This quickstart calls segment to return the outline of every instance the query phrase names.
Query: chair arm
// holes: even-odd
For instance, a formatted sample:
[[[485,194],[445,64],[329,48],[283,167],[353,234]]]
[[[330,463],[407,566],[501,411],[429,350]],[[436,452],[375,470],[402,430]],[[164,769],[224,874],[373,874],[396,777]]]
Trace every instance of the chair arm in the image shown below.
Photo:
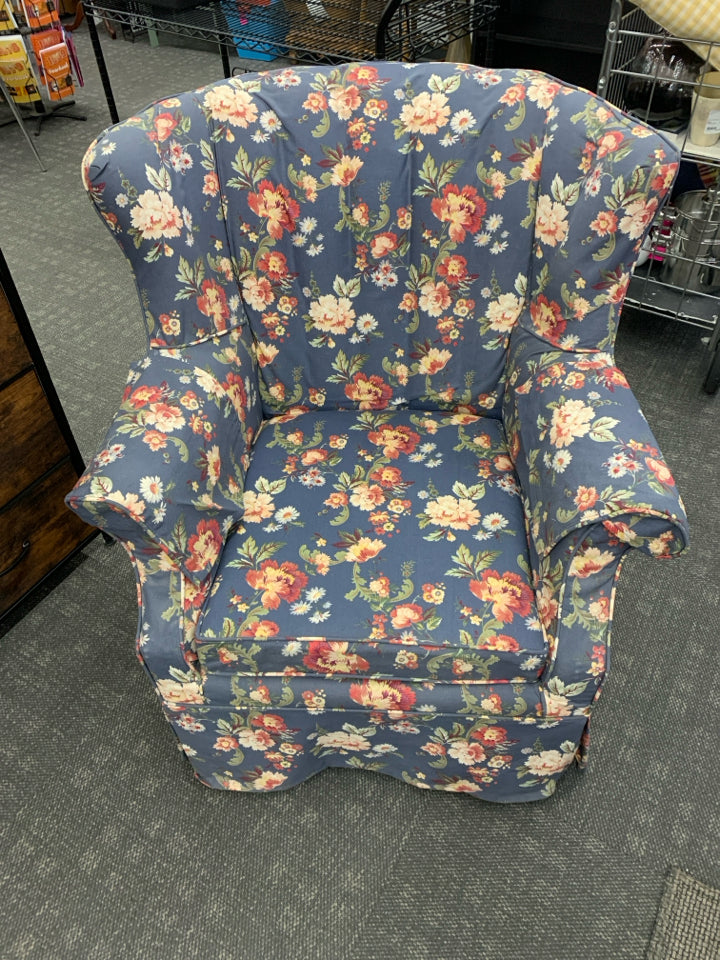
[[[688,544],[687,518],[673,478],[623,373],[615,366],[611,354],[599,352],[548,351],[546,345],[527,348],[527,334],[520,350],[509,358],[503,418],[511,454],[520,483],[529,534],[539,558],[547,555],[563,538],[593,523],[617,524],[617,538],[653,556],[664,557],[680,553]],[[647,536],[636,525],[643,518],[656,518],[652,536]]]
[[[221,338],[176,350],[155,350],[132,368],[123,400],[102,447],[65,501],[79,516],[121,541],[140,559],[162,551],[169,567],[178,566],[195,585],[212,575],[228,532],[242,517],[243,482],[249,461],[249,451],[261,421],[255,362],[237,329]]]
[[[562,716],[572,712],[584,712],[598,695],[609,668],[611,627],[615,591],[623,561],[628,551],[634,547],[646,548],[651,553],[650,542],[663,537],[667,525],[662,518],[630,516],[623,521],[605,521],[578,528],[559,542],[546,556],[539,560],[535,573],[536,598],[540,617],[549,648],[548,660],[541,679],[546,696],[546,713],[551,716]],[[625,529],[632,529],[632,537],[624,536]]]

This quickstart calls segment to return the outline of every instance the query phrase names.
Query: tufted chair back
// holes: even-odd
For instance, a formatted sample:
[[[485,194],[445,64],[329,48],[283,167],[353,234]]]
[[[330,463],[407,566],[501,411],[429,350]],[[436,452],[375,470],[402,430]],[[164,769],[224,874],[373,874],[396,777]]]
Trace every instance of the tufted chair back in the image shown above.
[[[522,327],[551,346],[590,350],[612,346],[619,309],[639,242],[675,172],[656,137],[604,103],[544,75],[433,63],[413,66],[380,63],[319,69],[307,67],[232,79],[152,106],[122,130],[123,172],[137,184],[134,166],[143,168],[147,188],[108,215],[135,270],[154,346],[183,345],[249,322],[256,347],[265,415],[283,413],[292,407],[381,409],[388,406],[434,409],[466,409],[499,416],[508,340],[522,315]],[[91,156],[88,183],[101,185],[107,148]]]

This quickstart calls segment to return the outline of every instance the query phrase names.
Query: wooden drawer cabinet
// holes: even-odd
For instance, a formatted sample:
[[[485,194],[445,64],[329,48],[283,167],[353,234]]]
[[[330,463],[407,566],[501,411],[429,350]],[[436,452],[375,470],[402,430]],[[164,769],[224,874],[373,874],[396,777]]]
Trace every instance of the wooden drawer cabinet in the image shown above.
[[[77,472],[66,458],[56,469],[41,479],[21,496],[15,499],[3,513],[0,529],[0,552],[3,558],[5,572],[2,578],[3,604],[13,605],[68,556],[68,544],[81,542],[93,535],[90,529],[79,525],[78,519],[66,506],[63,498],[77,480]]]
[[[0,472],[0,504],[5,504],[67,455],[66,441],[54,417],[35,370],[32,368],[0,390],[0,462],[11,467]]]
[[[65,506],[64,497],[82,471],[83,464],[5,261],[0,250],[0,339],[4,355],[0,371],[0,619],[5,615],[52,571],[97,534]]]
[[[13,378],[20,372],[31,365],[30,355],[14,316],[9,301],[3,290],[0,286],[0,341],[3,345],[2,379],[6,381]]]

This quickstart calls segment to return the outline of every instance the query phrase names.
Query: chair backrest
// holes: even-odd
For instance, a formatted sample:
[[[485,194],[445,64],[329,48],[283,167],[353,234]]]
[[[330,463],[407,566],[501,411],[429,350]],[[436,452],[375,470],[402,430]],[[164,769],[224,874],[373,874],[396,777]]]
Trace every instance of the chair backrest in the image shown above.
[[[283,69],[226,80],[156,105],[110,131],[88,156],[88,181],[109,222],[133,262],[155,345],[189,342],[247,321],[255,339],[266,414],[280,414],[293,407],[378,409],[393,404],[435,409],[468,408],[498,416],[508,340],[518,322],[549,345],[575,349],[612,348],[616,318],[642,237],[672,181],[677,153],[662,137],[592,95],[533,71],[498,71],[452,64],[371,63]],[[111,197],[121,184],[120,208]]]

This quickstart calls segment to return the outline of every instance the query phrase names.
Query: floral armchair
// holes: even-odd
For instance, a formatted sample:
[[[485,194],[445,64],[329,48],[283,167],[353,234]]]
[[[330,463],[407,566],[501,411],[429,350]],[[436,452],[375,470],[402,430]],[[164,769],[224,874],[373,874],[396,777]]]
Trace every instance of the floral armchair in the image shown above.
[[[87,190],[133,267],[148,331],[149,353],[132,369],[120,410],[99,453],[67,499],[72,508],[124,544],[138,573],[140,612],[137,651],[199,780],[216,788],[257,791],[287,788],[330,765],[384,772],[420,787],[462,792],[497,802],[548,797],[570,763],[586,764],[589,717],[607,672],[614,589],[623,556],[631,547],[667,559],[686,547],[688,525],[671,473],[611,351],[633,260],[675,174],[678,154],[663,137],[592,95],[536,72],[495,71],[451,64],[372,63],[272,71],[234,78],[159,103],[109,130],[89,149],[83,165]]]

